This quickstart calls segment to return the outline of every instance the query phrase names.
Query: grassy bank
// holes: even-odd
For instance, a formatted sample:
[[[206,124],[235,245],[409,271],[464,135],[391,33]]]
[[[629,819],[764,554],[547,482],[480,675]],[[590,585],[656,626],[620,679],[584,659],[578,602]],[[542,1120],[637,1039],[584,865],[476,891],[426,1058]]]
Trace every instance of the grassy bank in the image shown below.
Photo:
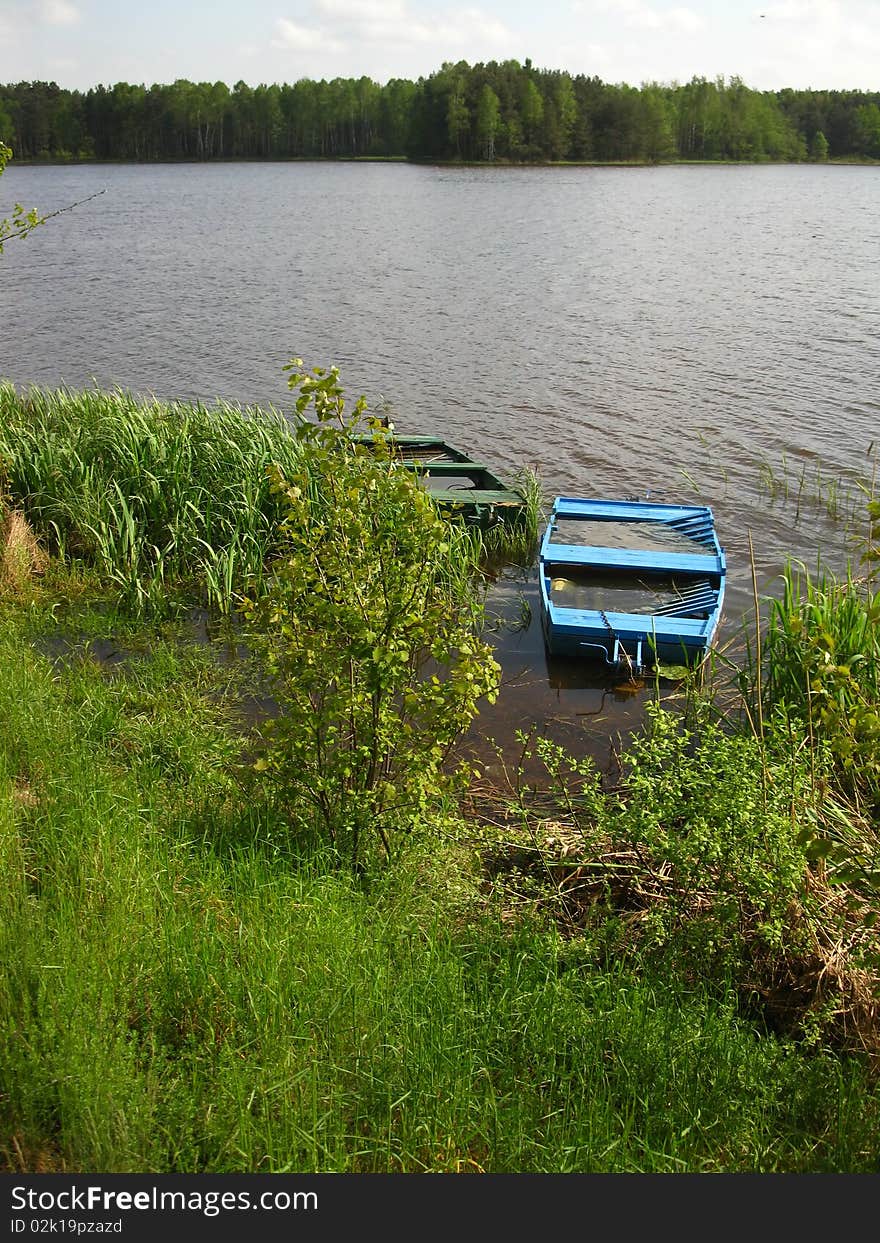
[[[153,634],[142,655],[132,634],[125,669],[109,679],[83,646],[58,667],[32,648],[51,625],[48,596],[36,607],[6,614],[0,633],[0,775],[3,866],[0,1025],[4,1162],[8,1168],[118,1170],[717,1170],[870,1169],[876,1161],[877,1095],[861,1062],[771,1035],[741,1011],[734,982],[689,980],[659,963],[650,971],[626,959],[602,967],[539,913],[509,921],[509,906],[483,894],[477,858],[448,837],[414,847],[400,867],[365,884],[327,868],[304,844],[293,845],[278,809],[237,764],[222,691],[224,674],[202,649]],[[67,624],[94,639],[113,619],[75,606]]]
[[[395,818],[393,864],[369,852],[348,867],[306,806],[299,763],[280,780],[261,722],[247,707],[272,664],[235,647],[235,631],[212,641],[120,584],[99,545],[84,549],[83,532],[130,530],[131,547],[157,548],[146,516],[208,507],[210,487],[221,498],[250,451],[246,436],[214,470],[203,468],[217,448],[207,412],[182,442],[163,407],[123,454],[124,431],[102,441],[94,429],[120,399],[77,398],[78,423],[57,395],[3,423],[7,480],[21,508],[4,512],[0,612],[0,849],[6,882],[0,895],[0,1154],[6,1169],[129,1171],[876,1171],[880,1157],[876,770],[849,757],[876,755],[875,595],[855,578],[827,599],[790,580],[759,665],[742,682],[739,717],[693,689],[680,710],[650,709],[648,728],[625,755],[620,783],[610,790],[590,762],[537,739],[545,781],[489,790],[476,778]],[[351,630],[351,661],[338,634],[311,630],[299,592],[312,538],[334,542],[341,560],[375,548],[370,505],[341,484],[328,508],[320,443],[304,482],[286,497],[288,596],[255,574],[269,602],[291,708],[330,666],[365,684],[367,709],[392,651],[407,665],[399,636],[426,620],[408,604],[383,640]],[[383,603],[381,575],[358,605],[357,574],[330,576],[319,614],[329,626],[336,609],[365,627]],[[184,561],[149,590],[193,603],[204,592],[204,571]],[[219,519],[179,544],[219,556],[237,523]],[[399,728],[413,690],[393,682],[387,730]],[[334,777],[346,799],[385,796],[355,783],[345,762]],[[447,542],[428,520],[421,529],[436,554]],[[409,505],[407,486],[392,479],[394,505]],[[253,461],[272,453],[259,426]],[[827,697],[816,691],[816,668],[829,680]],[[347,742],[331,718],[336,756]],[[412,733],[387,733],[403,749]],[[365,466],[364,487],[383,479]],[[285,506],[277,487],[265,504]]]

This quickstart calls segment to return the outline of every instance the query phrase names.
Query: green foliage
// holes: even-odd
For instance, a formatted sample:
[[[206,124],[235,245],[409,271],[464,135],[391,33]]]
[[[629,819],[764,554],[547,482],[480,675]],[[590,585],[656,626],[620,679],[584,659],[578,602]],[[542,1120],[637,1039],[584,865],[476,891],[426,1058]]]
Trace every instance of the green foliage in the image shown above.
[[[764,682],[767,699],[798,720],[811,739],[821,738],[832,754],[839,783],[846,794],[867,800],[869,805],[880,809],[880,592],[873,591],[869,581],[813,579],[804,568],[789,567],[783,576],[783,597],[772,601],[766,645],[767,670]],[[872,539],[866,556],[872,559],[877,548]],[[876,524],[876,502],[873,511]]]
[[[540,161],[779,160],[877,158],[880,100],[878,92],[809,90],[769,92],[750,89],[740,78],[694,78],[683,84],[642,83],[641,88],[508,60],[476,64],[448,63],[416,82],[396,78],[382,86],[366,77],[252,86],[178,80],[170,84],[97,86],[86,92],[59,90],[54,83],[28,81],[0,86],[0,133],[25,159],[207,160],[221,158],[390,158]]]
[[[868,519],[868,534],[864,541],[864,549],[861,560],[868,566],[869,574],[873,579],[880,570],[880,500],[870,500],[867,507]]]
[[[729,969],[742,979],[745,965],[758,957],[783,958],[810,945],[815,912],[810,892],[807,853],[799,832],[802,821],[811,817],[812,772],[803,757],[793,764],[789,747],[764,748],[752,734],[726,729],[711,714],[705,700],[698,704],[694,722],[687,726],[677,713],[649,703],[646,730],[632,739],[622,759],[621,783],[615,791],[603,792],[599,772],[546,739],[538,739],[533,751],[548,773],[558,818],[556,832],[563,832],[565,866],[581,882],[560,886],[564,918],[582,920],[598,943],[610,937],[616,952],[674,952],[681,967],[722,978]]]
[[[500,119],[500,103],[497,96],[489,84],[485,82],[480,93],[477,107],[476,120],[476,134],[480,149],[481,158],[491,162],[495,157],[495,142],[499,127]]]
[[[824,162],[828,160],[829,154],[829,146],[828,141],[825,135],[821,130],[817,130],[813,136],[809,149],[810,159],[817,162]]]
[[[759,733],[732,719],[720,719],[706,694],[691,696],[688,717],[653,703],[647,710],[647,729],[632,738],[621,758],[620,784],[609,791],[594,766],[547,739],[523,740],[525,762],[542,764],[548,777],[525,785],[521,775],[503,818],[495,807],[479,838],[496,894],[510,913],[530,908],[551,917],[595,970],[622,961],[651,974],[663,963],[681,977],[736,990],[747,1010],[807,1045],[876,1050],[880,963],[876,934],[880,913],[880,876],[877,825],[832,791],[835,758],[829,744],[799,732],[783,704],[768,708]]]
[[[128,636],[151,654],[108,679],[76,656],[56,666],[35,653],[8,609],[0,620],[0,1160],[6,1169],[120,1172],[541,1172],[808,1171],[869,1172],[877,1169],[880,1093],[865,1066],[819,1047],[809,1053],[760,1029],[741,1012],[734,988],[612,962],[599,970],[579,939],[564,943],[547,923],[502,920],[477,890],[465,853],[435,839],[366,886],[292,852],[274,801],[230,778],[220,687],[206,667],[145,632]],[[174,729],[175,762],[153,753],[156,737]]]
[[[26,212],[22,204],[15,204],[11,218],[0,218],[0,254],[4,253],[4,243],[13,238],[24,238],[42,222],[36,209],[32,209]],[[0,174],[1,176],[8,162],[12,157],[13,151],[0,139]]]
[[[32,390],[19,394],[11,384],[0,384],[0,477],[37,532],[64,555],[94,565],[134,611],[163,611],[174,589],[185,586],[221,612],[229,612],[249,582],[260,575],[274,545],[281,507],[268,482],[267,467],[275,462],[288,470],[297,459],[298,447],[284,418],[278,412],[239,409],[220,403],[212,410],[200,405],[144,403],[123,392],[110,393]]]
[[[695,728],[684,728],[676,714],[651,706],[648,710],[650,727],[626,754],[623,798],[612,812],[614,838],[650,858],[666,883],[667,895],[647,913],[645,925],[660,945],[673,939],[699,949],[710,960],[739,959],[762,948],[778,952],[804,948],[805,920],[810,906],[806,852],[799,837],[801,821],[809,815],[813,786],[808,763],[793,763],[789,748],[761,747],[758,738],[726,729],[705,712]]]
[[[880,106],[875,98],[869,102],[865,102],[855,109],[855,126],[861,148],[865,154],[873,158],[880,158]]]
[[[443,766],[453,743],[472,718],[482,697],[495,698],[499,672],[488,645],[476,634],[482,613],[476,596],[475,544],[465,532],[443,521],[430,497],[410,472],[396,465],[377,422],[372,445],[354,443],[350,437],[366,407],[362,398],[348,417],[336,368],[305,373],[295,359],[289,384],[297,394],[299,461],[292,474],[274,473],[275,489],[285,505],[282,552],[267,590],[249,608],[253,641],[266,663],[282,714],[272,725],[268,748],[258,764],[278,782],[294,820],[311,806],[320,834],[339,859],[358,867],[380,843],[386,857],[393,855],[398,835],[421,823],[449,787]]]

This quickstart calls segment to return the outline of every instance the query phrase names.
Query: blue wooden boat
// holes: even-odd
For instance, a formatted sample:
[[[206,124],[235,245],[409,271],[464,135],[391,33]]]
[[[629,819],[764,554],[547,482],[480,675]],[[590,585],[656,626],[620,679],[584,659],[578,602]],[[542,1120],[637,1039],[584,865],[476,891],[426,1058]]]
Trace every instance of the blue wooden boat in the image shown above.
[[[542,626],[550,655],[593,655],[620,669],[642,671],[656,664],[691,665],[701,661],[713,641],[723,605],[727,560],[716,534],[711,508],[667,505],[642,502],[556,497],[540,547],[539,562]]]

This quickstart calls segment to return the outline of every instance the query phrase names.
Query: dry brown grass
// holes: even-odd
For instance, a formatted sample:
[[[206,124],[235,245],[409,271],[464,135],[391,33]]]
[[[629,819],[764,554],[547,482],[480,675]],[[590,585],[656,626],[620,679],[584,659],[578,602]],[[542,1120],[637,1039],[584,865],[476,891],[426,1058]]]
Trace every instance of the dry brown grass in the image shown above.
[[[46,570],[47,557],[23,514],[0,504],[0,589],[18,591],[25,587],[33,577],[41,574]]]
[[[68,1172],[68,1167],[63,1156],[50,1144],[42,1142],[32,1143],[17,1133],[13,1133],[6,1142],[0,1142],[0,1173],[27,1174],[60,1173]]]

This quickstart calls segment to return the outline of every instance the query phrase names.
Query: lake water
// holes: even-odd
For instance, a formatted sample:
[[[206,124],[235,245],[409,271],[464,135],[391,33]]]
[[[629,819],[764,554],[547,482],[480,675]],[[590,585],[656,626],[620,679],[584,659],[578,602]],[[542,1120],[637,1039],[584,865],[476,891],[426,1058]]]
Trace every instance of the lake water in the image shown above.
[[[731,569],[721,640],[734,636],[751,602],[750,532],[761,590],[769,589],[787,557],[842,563],[842,528],[814,498],[853,495],[854,480],[871,474],[880,441],[880,167],[764,166],[479,169],[379,164],[289,164],[9,167],[0,182],[0,216],[17,200],[48,212],[103,189],[101,196],[53,220],[24,242],[10,242],[0,263],[0,374],[20,384],[112,385],[173,397],[287,405],[283,364],[295,354],[311,365],[337,364],[348,393],[390,402],[400,433],[438,433],[504,474],[523,464],[537,467],[548,494],[629,497],[712,505]],[[547,666],[538,621],[534,577],[509,573],[497,585],[492,606],[514,624],[497,632],[508,687],[481,728],[504,733],[532,723],[598,739],[627,724],[638,710],[595,670]]]

